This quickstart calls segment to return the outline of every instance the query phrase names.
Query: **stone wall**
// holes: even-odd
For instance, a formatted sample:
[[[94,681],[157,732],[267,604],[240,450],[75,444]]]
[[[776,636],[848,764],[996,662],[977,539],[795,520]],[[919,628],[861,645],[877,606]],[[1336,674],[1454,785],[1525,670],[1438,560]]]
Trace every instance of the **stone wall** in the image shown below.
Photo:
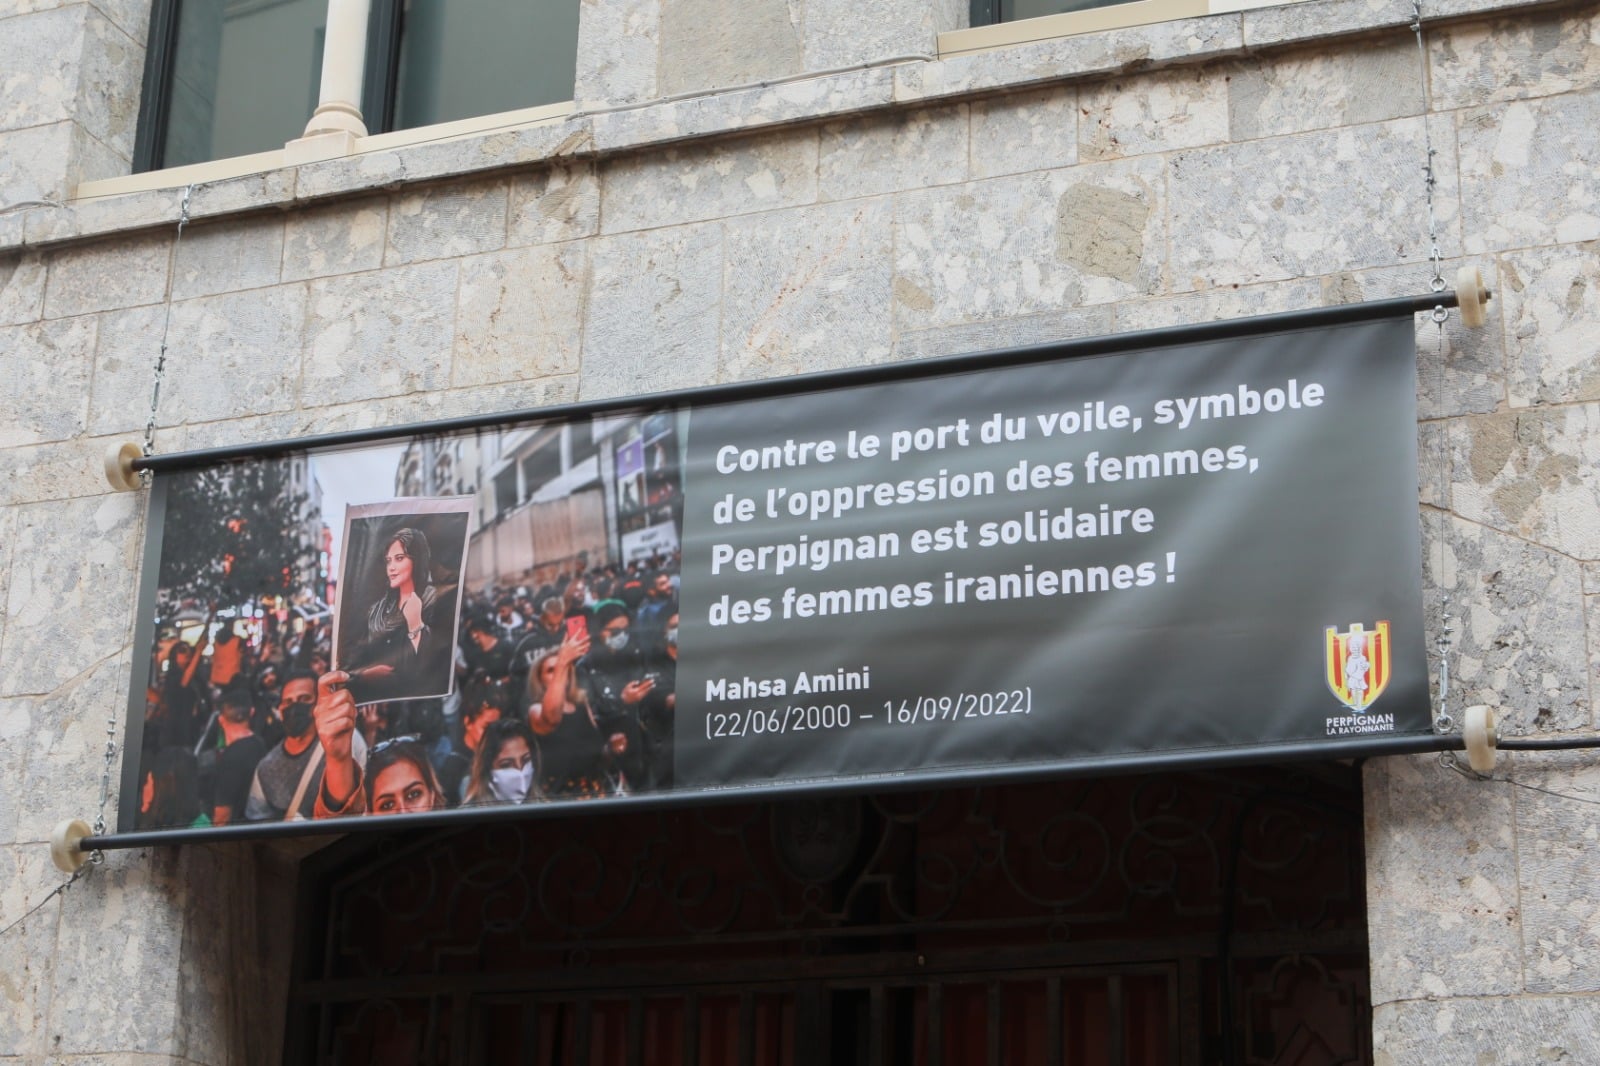
[[[0,0],[0,207],[26,199],[65,199],[80,182],[128,174],[132,155],[149,12],[149,0],[98,0],[88,3],[70,3],[59,0]]]
[[[139,435],[148,411],[151,369],[164,331],[171,345],[156,446],[171,451],[928,356],[1425,291],[1429,278],[1421,163],[1432,140],[1443,267],[1478,265],[1497,295],[1485,330],[1417,321],[1422,497],[1430,603],[1454,618],[1451,706],[1496,705],[1510,734],[1592,732],[1600,651],[1600,8],[1450,2],[1429,30],[1425,73],[1401,2],[1316,0],[1300,5],[884,68],[571,120],[569,125],[341,160],[199,189],[196,222],[177,238],[174,192],[0,215],[0,452],[0,870],[0,922],[10,922],[59,884],[42,844],[57,818],[94,812],[107,716],[122,718],[144,498],[108,492],[98,470],[106,444]],[[1493,782],[1470,781],[1422,757],[1367,764],[1370,931],[1378,1061],[1390,1064],[1600,1062],[1600,860],[1595,859],[1600,760],[1585,753],[1506,758]],[[223,846],[110,854],[104,867],[0,939],[0,1063],[275,1063],[282,937],[229,913],[283,901],[292,853]],[[49,6],[13,0],[0,9],[0,201],[66,193],[100,152],[125,160],[143,4]],[[843,33],[823,0],[762,9],[781,48],[693,34],[713,14],[704,0],[626,4],[585,3],[579,98],[617,103],[926,50],[949,11],[863,44]],[[6,48],[34,62],[53,33],[83,62],[61,78],[14,78]],[[122,92],[101,94],[89,83],[109,38],[121,49]],[[55,138],[42,154],[14,147],[24,137]]]

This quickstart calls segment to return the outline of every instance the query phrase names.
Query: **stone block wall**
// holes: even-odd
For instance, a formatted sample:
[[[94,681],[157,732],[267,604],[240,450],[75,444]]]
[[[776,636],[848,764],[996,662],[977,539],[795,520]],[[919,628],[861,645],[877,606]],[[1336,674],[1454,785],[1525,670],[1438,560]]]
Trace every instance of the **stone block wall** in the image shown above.
[[[897,57],[935,53],[937,33],[967,26],[970,6],[962,0],[885,0],[866,6],[820,0],[585,0],[580,23],[576,101],[581,108],[615,106],[699,91],[785,79],[799,74],[882,62]]]
[[[58,0],[3,0],[0,4],[0,208],[28,199],[66,199],[80,182],[127,174],[130,170],[149,15],[149,0],[98,0],[79,4]]]
[[[1298,5],[883,68],[573,119],[564,126],[336,161],[198,189],[195,221],[178,238],[172,192],[0,216],[0,652],[0,924],[18,917],[59,883],[43,843],[57,818],[94,813],[108,715],[121,722],[144,498],[109,492],[98,471],[104,447],[142,431],[161,336],[171,344],[156,447],[170,451],[639,393],[1417,293],[1430,281],[1422,164],[1432,143],[1442,267],[1479,266],[1496,295],[1484,330],[1417,320],[1422,506],[1430,611],[1453,617],[1450,706],[1495,705],[1509,734],[1592,734],[1600,669],[1600,85],[1600,7],[1460,0],[1428,28],[1425,68],[1400,2],[1314,0]],[[1372,760],[1366,765],[1369,908],[1377,1060],[1389,1066],[1600,1061],[1600,859],[1595,858],[1600,756],[1580,754],[1504,757],[1495,782],[1470,781],[1425,757]],[[0,1063],[272,1063],[281,991],[270,931],[236,920],[224,904],[281,901],[293,860],[272,849],[216,848],[112,853],[104,867],[0,938]],[[759,18],[790,28],[753,60],[736,36],[705,38],[706,0],[621,4],[585,3],[579,97],[616,103],[918,51],[955,16],[936,12],[895,40],[845,41],[827,2],[777,5]],[[0,60],[0,157],[6,193],[66,194],[86,157],[72,143],[122,152],[127,98],[93,100],[81,73],[23,84]],[[0,53],[22,20],[56,20],[67,52],[114,28],[136,50],[137,5],[13,3],[0,8]],[[39,178],[17,170],[7,137],[63,137]]]

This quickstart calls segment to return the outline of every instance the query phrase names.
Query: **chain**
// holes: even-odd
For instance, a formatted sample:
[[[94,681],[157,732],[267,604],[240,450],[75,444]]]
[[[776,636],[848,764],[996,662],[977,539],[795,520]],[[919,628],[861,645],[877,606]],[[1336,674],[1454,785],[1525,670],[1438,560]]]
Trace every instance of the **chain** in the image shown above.
[[[154,440],[161,390],[165,374],[172,303],[169,280],[169,290],[158,356],[154,367],[150,408],[144,435],[143,454],[148,457],[154,453]],[[197,185],[192,183],[184,188],[180,204],[180,215],[173,252],[174,266],[184,230],[190,218],[191,197]]]
[[[1452,598],[1450,591],[1444,591],[1441,597],[1439,630],[1434,641],[1439,661],[1438,708],[1433,724],[1436,732],[1442,734],[1453,733],[1455,725],[1453,717],[1448,711],[1448,700],[1450,692],[1450,667],[1454,628],[1451,610]],[[1438,336],[1436,403],[1442,402],[1444,383],[1445,338],[1444,321],[1436,309],[1434,317]],[[1449,493],[1451,484],[1451,472],[1449,444],[1447,440],[1441,442],[1441,493]],[[1449,510],[1447,505],[1440,516],[1438,565],[1441,569],[1445,564],[1446,523],[1448,519]],[[1440,577],[1436,572],[1434,580],[1439,581]]]
[[[1434,196],[1437,180],[1432,161],[1437,152],[1429,143],[1425,146],[1428,162],[1423,166],[1431,266],[1433,273],[1429,283],[1431,291],[1437,294],[1445,291],[1447,284],[1442,272],[1442,252],[1438,241],[1434,202]],[[1434,321],[1442,323],[1449,314],[1442,304],[1435,307],[1433,313]],[[1431,134],[1424,137],[1431,142]],[[1423,125],[1426,131],[1426,118]]]
[[[92,826],[93,834],[97,837],[104,836],[108,829],[106,813],[110,797],[112,773],[118,749],[116,741],[117,716],[114,712],[108,719],[99,803],[97,813]],[[104,863],[104,853],[97,849],[90,853],[90,861],[96,864]]]
[[[1417,40],[1420,84],[1423,95],[1422,121],[1424,136],[1425,158],[1423,167],[1427,233],[1432,274],[1429,284],[1432,293],[1442,294],[1448,286],[1442,271],[1442,254],[1438,239],[1435,205],[1437,177],[1434,167],[1436,151],[1432,144],[1429,120],[1431,105],[1428,83],[1428,63],[1420,0],[1412,0],[1413,19],[1409,27]],[[1450,687],[1450,664],[1454,631],[1451,593],[1446,591],[1441,595],[1439,624],[1434,643],[1439,664],[1438,687],[1438,708],[1432,721],[1436,733],[1444,734],[1454,732],[1455,722],[1448,710]],[[1445,326],[1449,313],[1441,302],[1433,308],[1430,318],[1438,330],[1438,349],[1435,403],[1442,404],[1444,395]],[[1448,505],[1441,508],[1437,567],[1445,566]],[[1448,493],[1450,482],[1448,442],[1442,445],[1441,471],[1442,479],[1441,492]]]
[[[95,837],[105,836],[108,829],[106,815],[110,800],[111,780],[118,750],[116,738],[119,715],[114,712],[108,717],[98,810],[91,830]],[[161,387],[164,378],[171,316],[171,281],[169,277],[168,295],[159,352],[153,372],[151,403],[144,436],[143,455],[150,456],[154,450],[154,436],[158,412]],[[90,852],[89,863],[81,867],[21,916],[0,930],[0,935],[10,932],[52,899],[64,893],[94,867],[104,863],[106,857],[101,849]],[[190,219],[190,206],[196,185],[192,183],[184,188],[180,203],[180,212],[173,252],[174,264],[184,230]]]
[[[1426,155],[1423,167],[1430,257],[1433,273],[1430,283],[1431,292],[1441,293],[1448,287],[1442,272],[1442,253],[1438,242],[1434,198],[1437,179],[1433,164],[1437,152],[1432,143],[1428,119],[1431,112],[1431,102],[1428,84],[1428,63],[1422,23],[1421,0],[1412,0],[1413,20],[1410,26],[1418,45],[1420,81],[1423,98],[1423,112],[1422,116]],[[1441,305],[1434,309],[1434,320],[1442,322],[1449,312]]]
[[[150,409],[144,435],[143,454],[148,456],[154,453],[154,439],[161,389],[165,374],[172,304],[170,280],[158,357],[154,366]],[[118,716],[114,711],[108,718],[98,811],[92,827],[94,836],[103,836],[107,831],[106,813],[110,798],[112,774],[118,750],[116,739]],[[180,212],[173,252],[174,265],[184,230],[190,219],[190,206],[196,185],[192,183],[185,187],[180,202]],[[90,861],[96,865],[104,862],[104,852],[97,849],[90,854]]]
[[[1441,596],[1439,630],[1435,640],[1439,664],[1438,695],[1439,705],[1434,721],[1435,732],[1442,734],[1454,733],[1455,721],[1447,709],[1450,692],[1450,669],[1454,630],[1451,593],[1447,589]],[[1442,404],[1444,395],[1446,342],[1444,309],[1437,306],[1431,316],[1437,331],[1436,385],[1435,404]],[[1448,439],[1440,441],[1441,493],[1448,494],[1451,488],[1452,472]],[[1445,565],[1448,516],[1449,512],[1448,496],[1441,502],[1446,505],[1440,515],[1438,565],[1441,569]],[[1437,573],[1434,580],[1441,580]]]

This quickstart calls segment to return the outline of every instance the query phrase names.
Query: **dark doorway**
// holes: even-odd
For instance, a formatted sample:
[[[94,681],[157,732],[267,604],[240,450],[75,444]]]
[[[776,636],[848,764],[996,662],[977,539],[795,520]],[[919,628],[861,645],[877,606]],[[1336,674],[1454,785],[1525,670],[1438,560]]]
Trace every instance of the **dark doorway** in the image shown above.
[[[1359,770],[1335,765],[812,799],[664,812],[604,811],[395,838],[353,837],[307,861],[286,1057],[290,1063],[587,1066],[1323,1066],[1371,1062]]]

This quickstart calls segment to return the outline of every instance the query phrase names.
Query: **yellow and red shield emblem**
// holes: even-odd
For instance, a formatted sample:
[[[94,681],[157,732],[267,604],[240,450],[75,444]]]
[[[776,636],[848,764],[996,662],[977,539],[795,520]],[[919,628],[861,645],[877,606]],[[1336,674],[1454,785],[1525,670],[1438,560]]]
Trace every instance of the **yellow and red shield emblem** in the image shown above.
[[[1390,622],[1380,620],[1374,629],[1368,630],[1359,622],[1342,632],[1333,627],[1326,628],[1326,681],[1329,689],[1340,703],[1358,714],[1363,713],[1383,693],[1391,677]]]

